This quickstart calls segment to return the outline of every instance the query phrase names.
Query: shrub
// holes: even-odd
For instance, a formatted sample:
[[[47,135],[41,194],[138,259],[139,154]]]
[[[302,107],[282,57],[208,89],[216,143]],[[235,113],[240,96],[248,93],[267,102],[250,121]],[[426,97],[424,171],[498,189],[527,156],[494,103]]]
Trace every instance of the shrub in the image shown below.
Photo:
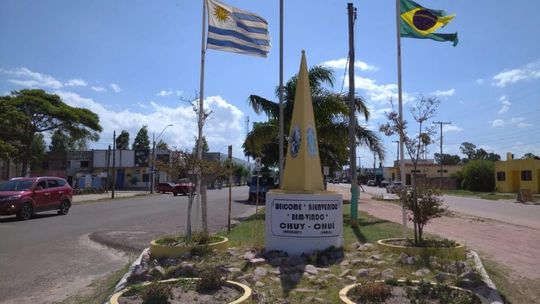
[[[389,287],[383,282],[366,282],[358,285],[350,291],[350,296],[354,299],[363,303],[380,302],[384,302],[387,298],[391,296],[391,287]]]
[[[225,284],[225,280],[222,277],[220,272],[218,268],[214,267],[210,267],[205,269],[200,272],[200,279],[197,283],[197,291],[202,292],[207,292],[219,289],[219,288]]]
[[[170,303],[169,301],[173,296],[171,290],[171,286],[165,284],[161,284],[157,282],[154,282],[144,288],[141,297],[143,300],[143,304],[165,304]]]
[[[462,188],[466,190],[475,191],[488,192],[493,191],[495,187],[494,168],[494,162],[485,160],[473,160],[468,162],[465,166],[463,170],[463,175]]]

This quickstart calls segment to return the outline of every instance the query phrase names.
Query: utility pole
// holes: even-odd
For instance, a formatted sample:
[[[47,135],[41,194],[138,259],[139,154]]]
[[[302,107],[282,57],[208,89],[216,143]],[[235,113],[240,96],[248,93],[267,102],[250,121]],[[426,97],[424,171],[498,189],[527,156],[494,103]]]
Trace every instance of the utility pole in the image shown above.
[[[230,233],[231,225],[231,213],[232,199],[231,201],[232,193],[232,145],[228,145],[228,154],[229,166],[228,170],[229,184],[228,206],[228,226],[227,224],[228,229],[228,233]]]
[[[433,122],[433,124],[439,124],[440,126],[440,157],[439,161],[440,165],[440,189],[442,189],[443,185],[443,150],[442,146],[443,140],[443,125],[448,125],[452,123],[450,122],[443,122],[439,121],[437,122]]]
[[[116,147],[116,134],[114,130],[113,133],[113,155],[112,174],[112,185],[111,198],[114,199],[115,197],[115,173]]]
[[[106,184],[107,182],[105,189],[107,194],[109,189],[110,183],[110,163],[111,149],[111,145],[108,146],[108,147],[106,159],[107,163],[107,175]]]
[[[356,167],[356,116],[355,95],[354,72],[355,51],[354,46],[354,23],[356,19],[356,9],[353,5],[353,3],[348,3],[347,7],[348,13],[349,43],[349,92],[348,96],[349,106],[349,131],[350,153],[351,186],[351,227],[356,227],[358,218],[358,185]]]
[[[153,131],[152,136],[152,143],[153,141],[152,150],[152,156],[151,154],[152,162],[150,176],[150,194],[152,194],[154,193],[154,189],[155,169],[155,144],[156,146],[155,139],[155,134]]]
[[[399,153],[400,141],[398,140],[396,141],[392,141],[392,142],[397,144],[397,151],[396,158],[396,162],[394,166],[394,167],[399,166]],[[397,180],[397,175],[396,178]]]

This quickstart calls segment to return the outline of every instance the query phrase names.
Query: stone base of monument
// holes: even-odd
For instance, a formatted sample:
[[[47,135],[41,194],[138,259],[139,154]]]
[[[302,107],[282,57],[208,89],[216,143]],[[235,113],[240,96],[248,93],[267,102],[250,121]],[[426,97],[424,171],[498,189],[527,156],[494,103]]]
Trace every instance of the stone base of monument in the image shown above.
[[[278,250],[287,252],[291,256],[297,256],[303,253],[309,254],[317,250],[323,250],[333,246],[338,248],[343,246],[343,223],[342,206],[343,200],[342,195],[328,191],[312,194],[296,194],[286,193],[279,190],[274,190],[267,193],[266,199],[265,230],[265,247],[266,251]]]

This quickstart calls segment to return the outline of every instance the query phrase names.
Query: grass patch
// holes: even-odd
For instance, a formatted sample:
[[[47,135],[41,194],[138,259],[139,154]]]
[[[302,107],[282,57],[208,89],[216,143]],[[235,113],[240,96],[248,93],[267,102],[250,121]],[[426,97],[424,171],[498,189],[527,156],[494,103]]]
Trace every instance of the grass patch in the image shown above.
[[[511,199],[516,199],[517,195],[518,194],[506,194],[491,192],[479,192],[464,190],[443,190],[442,193],[444,194],[458,196],[469,197],[473,197],[490,200]]]
[[[116,285],[127,271],[131,265],[131,261],[123,267],[107,275],[103,278],[94,281],[88,286],[89,292],[80,293],[70,296],[57,304],[77,304],[81,303],[88,304],[103,304],[113,292]]]
[[[487,259],[482,259],[483,264],[490,277],[495,284],[504,302],[508,304],[533,303],[538,303],[539,297],[538,286],[540,286],[540,280],[521,279],[517,279],[509,276],[510,270],[494,261]]]

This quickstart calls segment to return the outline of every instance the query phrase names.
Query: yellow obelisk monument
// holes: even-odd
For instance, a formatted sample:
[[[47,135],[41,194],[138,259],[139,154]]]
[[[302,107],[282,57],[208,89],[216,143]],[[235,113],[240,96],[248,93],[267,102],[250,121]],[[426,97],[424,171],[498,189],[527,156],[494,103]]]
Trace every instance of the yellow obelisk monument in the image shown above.
[[[338,247],[343,246],[342,227],[342,196],[334,192],[325,191],[322,171],[318,147],[318,142],[310,88],[308,70],[304,51],[302,51],[300,70],[298,75],[295,99],[290,128],[289,139],[283,177],[280,189],[271,191],[266,196],[266,231],[265,240],[266,250],[280,250],[285,251],[292,255],[297,255],[325,249],[331,246]]]

